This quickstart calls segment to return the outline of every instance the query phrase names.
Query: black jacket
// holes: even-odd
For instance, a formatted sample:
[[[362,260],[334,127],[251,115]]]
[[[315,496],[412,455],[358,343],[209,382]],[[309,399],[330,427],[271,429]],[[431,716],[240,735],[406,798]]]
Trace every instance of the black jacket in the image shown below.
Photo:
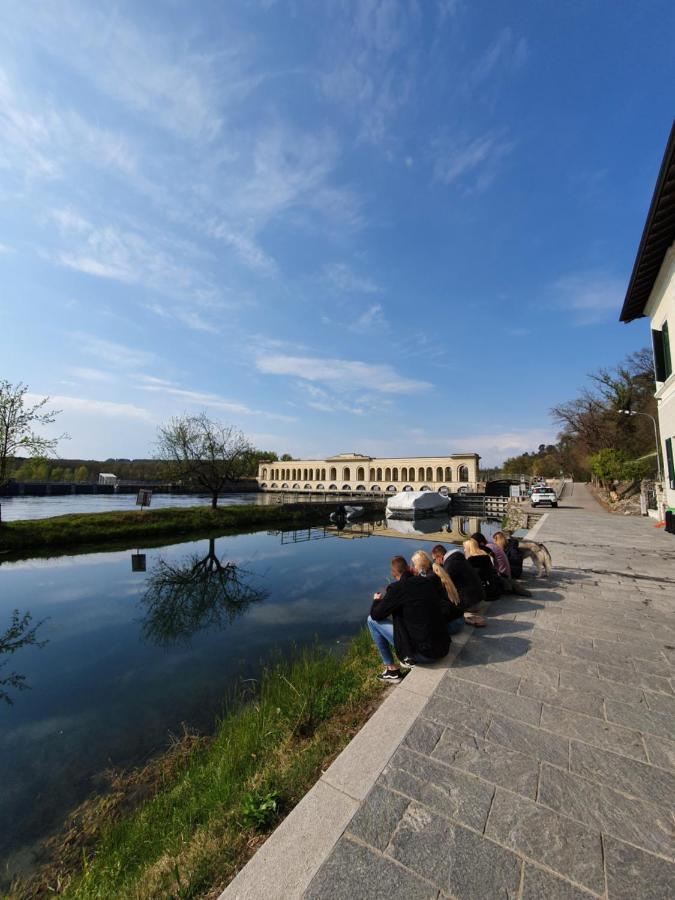
[[[394,643],[397,655],[401,659],[419,654],[432,659],[443,658],[449,651],[450,639],[441,609],[441,604],[446,595],[438,576],[407,575],[389,585],[381,599],[372,603],[370,614],[373,619],[380,621],[392,616],[394,628]]]
[[[494,600],[498,599],[502,592],[503,586],[500,578],[493,566],[489,555],[470,556],[467,561],[479,575],[485,594],[486,600]]]
[[[521,578],[523,567],[523,554],[519,547],[519,541],[512,537],[508,539],[505,551],[510,565],[512,578]]]
[[[469,563],[461,551],[457,551],[450,554],[443,562],[443,567],[455,585],[460,598],[460,606],[458,607],[462,612],[485,600],[485,593],[478,573]]]

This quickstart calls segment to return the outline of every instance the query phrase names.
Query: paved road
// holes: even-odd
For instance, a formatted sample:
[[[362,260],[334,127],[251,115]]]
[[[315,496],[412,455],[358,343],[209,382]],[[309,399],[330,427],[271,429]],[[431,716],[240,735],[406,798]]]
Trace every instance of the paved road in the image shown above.
[[[675,895],[675,872],[672,817],[675,794],[675,537],[654,528],[651,520],[608,515],[581,485],[575,485],[574,493],[546,519],[535,539],[544,541],[553,555],[555,574],[548,582],[533,582],[533,598],[502,599],[489,607],[489,629],[474,633],[440,683],[304,895],[313,900],[388,900],[505,898],[563,900],[603,897],[613,900],[664,900]]]

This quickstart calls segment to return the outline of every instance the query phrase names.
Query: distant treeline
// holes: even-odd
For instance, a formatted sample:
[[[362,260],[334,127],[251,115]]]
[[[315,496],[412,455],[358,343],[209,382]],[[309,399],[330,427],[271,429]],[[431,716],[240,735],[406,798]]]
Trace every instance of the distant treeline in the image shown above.
[[[652,422],[642,415],[630,416],[623,414],[621,410],[643,413],[656,417],[654,370],[651,349],[644,348],[629,355],[615,367],[598,371],[589,375],[589,382],[576,397],[551,409],[551,415],[561,429],[556,444],[540,445],[537,450],[506,459],[502,468],[504,474],[522,474],[555,477],[562,472],[582,481],[594,476],[605,482],[615,478],[619,480],[647,477],[656,472],[655,441]]]
[[[109,458],[105,460],[30,458],[17,458],[10,463],[10,479],[14,481],[27,482],[39,481],[76,482],[80,483],[97,482],[100,473],[111,473],[123,480],[138,481],[163,481],[167,479],[167,464],[155,459],[139,459]],[[272,451],[255,450],[247,455],[247,463],[244,477],[254,477],[257,473],[259,460],[277,461],[279,457]]]

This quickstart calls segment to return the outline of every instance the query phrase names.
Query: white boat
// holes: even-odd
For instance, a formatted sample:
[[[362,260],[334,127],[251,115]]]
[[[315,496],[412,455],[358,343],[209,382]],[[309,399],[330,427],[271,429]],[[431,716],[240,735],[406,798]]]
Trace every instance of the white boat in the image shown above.
[[[410,518],[427,516],[445,512],[449,509],[450,501],[448,497],[433,491],[404,491],[391,496],[387,501],[386,516],[394,518]]]

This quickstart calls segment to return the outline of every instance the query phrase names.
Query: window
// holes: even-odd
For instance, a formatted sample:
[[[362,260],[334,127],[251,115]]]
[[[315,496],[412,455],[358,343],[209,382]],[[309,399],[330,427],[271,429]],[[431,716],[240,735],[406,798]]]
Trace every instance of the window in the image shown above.
[[[357,472],[356,476],[357,480],[365,480],[365,469],[362,467],[357,467]]]
[[[673,454],[672,438],[668,438],[665,442],[667,466],[667,475],[670,489],[675,489],[675,466]]]
[[[451,466],[450,468],[449,466],[445,468],[445,480],[449,482],[452,481],[452,475]]]
[[[396,483],[399,479],[398,468],[394,467],[392,470],[392,480]]]
[[[655,376],[657,382],[665,382],[672,373],[672,361],[669,340],[668,322],[664,321],[661,330],[652,329],[652,337],[654,358]]]
[[[460,466],[458,472],[458,480],[461,482],[468,482],[469,476],[468,467],[464,466]]]
[[[385,471],[384,480],[389,481],[391,481],[391,468],[386,466]]]
[[[442,482],[443,480],[443,471],[441,467],[437,467],[436,472],[436,481],[438,482]]]
[[[343,470],[343,479],[348,480],[351,476],[349,467],[344,467]]]

